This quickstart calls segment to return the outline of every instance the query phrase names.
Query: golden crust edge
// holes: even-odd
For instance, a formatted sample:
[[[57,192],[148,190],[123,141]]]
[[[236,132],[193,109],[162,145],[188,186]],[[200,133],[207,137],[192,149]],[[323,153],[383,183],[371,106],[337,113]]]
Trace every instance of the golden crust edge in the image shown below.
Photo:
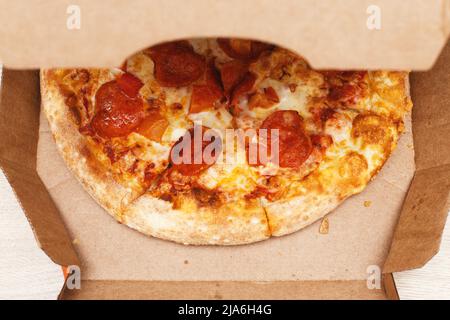
[[[82,151],[87,145],[76,127],[71,121],[67,121],[70,115],[66,105],[58,87],[53,84],[48,78],[48,74],[52,70],[40,70],[40,77],[41,99],[41,108],[44,112],[50,127],[50,130],[56,145],[58,151],[67,166],[74,176],[82,185],[89,194],[93,198],[116,219],[120,218],[122,201],[126,194],[126,189],[113,180],[106,172],[94,172],[95,169],[87,164],[85,157],[82,156]],[[106,189],[112,192],[109,194],[100,191]],[[102,179],[98,176],[105,175]]]
[[[264,240],[270,237],[269,227],[264,210],[262,206],[252,209],[247,210],[238,206],[225,209],[201,208],[194,212],[186,212],[181,210],[173,209],[171,203],[151,196],[145,193],[129,206],[123,216],[124,223],[134,229],[146,234],[150,234],[158,238],[169,240],[188,245],[235,245],[248,244]],[[236,210],[239,214],[234,214],[229,210]]]

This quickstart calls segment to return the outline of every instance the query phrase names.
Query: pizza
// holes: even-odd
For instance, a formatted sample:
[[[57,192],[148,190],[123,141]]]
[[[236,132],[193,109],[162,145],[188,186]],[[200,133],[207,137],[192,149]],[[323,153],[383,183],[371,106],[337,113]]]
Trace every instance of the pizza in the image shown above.
[[[119,222],[148,235],[185,244],[202,245],[233,245],[250,243],[295,232],[322,218],[349,197],[362,191],[377,174],[394,149],[404,128],[404,117],[411,109],[407,72],[389,71],[361,71],[313,70],[301,56],[286,49],[256,41],[224,38],[209,38],[168,42],[145,49],[129,57],[120,68],[104,69],[55,69],[41,70],[42,107],[47,117],[58,149],[69,168],[94,199]]]

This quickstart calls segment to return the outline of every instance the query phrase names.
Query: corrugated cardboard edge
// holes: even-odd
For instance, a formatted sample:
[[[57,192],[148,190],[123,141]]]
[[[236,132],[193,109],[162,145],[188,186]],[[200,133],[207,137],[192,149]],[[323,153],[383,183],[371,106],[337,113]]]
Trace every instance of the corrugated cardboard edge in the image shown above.
[[[70,241],[70,237],[52,200],[36,172],[36,153],[39,124],[39,104],[40,98],[39,85],[39,75],[37,71],[12,71],[3,69],[0,108],[0,166],[11,185],[16,197],[26,216],[39,246],[54,263],[62,266],[79,265],[79,261]],[[9,110],[14,110],[14,112],[4,112],[6,104]]]
[[[81,282],[81,290],[64,290],[60,297],[65,300],[78,299],[158,299],[165,300],[194,299],[203,300],[212,299],[219,300],[223,299],[258,300],[306,299],[310,300],[325,299],[364,299],[385,300],[387,297],[382,289],[368,289],[366,281],[362,280],[348,281],[288,281],[266,282],[228,281],[222,282],[204,281],[113,281],[89,280]]]
[[[444,35],[450,35],[450,0],[446,0],[443,4],[443,17],[444,29],[443,31]]]
[[[450,100],[449,88],[450,78],[450,41],[444,49],[436,64],[431,71],[411,75],[411,93],[415,108],[413,112],[413,126],[414,144],[416,152],[416,172],[409,189],[393,237],[391,247],[382,271],[387,273],[403,271],[422,267],[439,251],[442,235],[449,209],[450,181]],[[427,90],[420,90],[426,85]]]

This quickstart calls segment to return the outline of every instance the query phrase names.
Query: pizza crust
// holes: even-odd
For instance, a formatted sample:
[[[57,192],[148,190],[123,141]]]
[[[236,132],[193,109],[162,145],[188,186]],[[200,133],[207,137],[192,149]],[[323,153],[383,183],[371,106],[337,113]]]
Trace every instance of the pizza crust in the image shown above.
[[[148,235],[185,244],[198,245],[232,245],[245,244],[264,240],[270,237],[269,229],[264,209],[260,206],[249,207],[233,203],[217,208],[203,207],[189,212],[173,209],[170,202],[155,198],[147,194],[139,198],[128,207],[123,216],[123,222],[130,227]]]
[[[118,220],[121,221],[121,215],[123,204],[130,200],[131,193],[123,186],[117,183],[107,169],[96,162],[94,158],[90,153],[85,139],[79,132],[75,122],[71,120],[73,116],[66,105],[63,97],[57,85],[49,79],[51,71],[40,71],[41,103],[41,107],[44,111],[46,115],[58,150],[70,170],[91,196],[109,213]]]
[[[326,215],[336,208],[344,200],[339,200],[338,196],[332,195],[325,197],[312,193],[305,195],[292,198],[288,200],[269,203],[265,206],[265,209],[268,217],[271,234],[273,236],[283,236],[295,232],[308,226]]]

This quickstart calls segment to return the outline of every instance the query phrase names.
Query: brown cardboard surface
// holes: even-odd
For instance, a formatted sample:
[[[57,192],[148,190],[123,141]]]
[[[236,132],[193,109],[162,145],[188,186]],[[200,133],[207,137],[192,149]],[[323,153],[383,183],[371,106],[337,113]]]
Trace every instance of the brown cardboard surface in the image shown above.
[[[387,298],[382,289],[367,290],[366,281],[361,280],[357,281],[293,281],[271,282],[210,282],[204,281],[200,282],[162,281],[81,281],[82,290],[65,290],[62,294],[61,299],[205,299],[243,299],[247,300],[262,299],[363,299],[381,300]]]
[[[383,285],[385,294],[387,299],[392,300],[400,300],[400,299],[396,286],[394,279],[394,277],[392,273],[387,273],[383,275]]]
[[[447,217],[449,207],[448,202],[450,191],[450,62],[450,42],[444,49],[436,65],[429,72],[413,74],[411,78],[411,93],[414,104],[413,118],[414,124],[413,128],[417,170],[407,197],[394,235],[391,249],[384,268],[384,272],[392,272],[421,267],[438,252],[442,233]]]
[[[19,202],[27,216],[39,245],[55,263],[62,265],[79,264],[78,259],[72,247],[68,236],[59,214],[54,204],[36,172],[36,155],[39,123],[38,118],[40,101],[38,72],[24,71],[14,71],[4,70],[2,82],[0,112],[0,165],[18,198]]]
[[[441,240],[442,233],[446,220],[448,212],[448,206],[447,201],[449,196],[450,184],[450,165],[417,171],[414,178],[409,191],[394,235],[392,244],[388,258],[384,266],[384,272],[395,272],[418,268],[422,266],[438,252]]]
[[[382,266],[388,250],[392,233],[406,192],[414,171],[414,167],[410,118],[406,122],[406,132],[402,137],[396,150],[376,179],[360,194],[349,199],[329,216],[330,230],[328,235],[319,234],[319,221],[306,229],[291,235],[250,245],[230,247],[197,246],[185,246],[148,237],[117,223],[89,196],[72,176],[58,153],[48,128],[47,120],[42,114],[38,152],[38,172],[62,215],[72,239],[76,239],[76,249],[82,260],[83,280],[182,281],[245,281],[340,280],[366,280],[368,265]],[[373,203],[368,209],[364,205],[367,199]]]
[[[412,75],[410,80],[413,88],[411,93],[414,104],[420,106],[413,112],[414,122],[415,148],[422,150],[417,154],[416,161],[418,170],[423,169],[450,164],[450,95],[449,91],[450,83],[450,41],[445,47],[435,66],[428,72],[419,72]]]
[[[302,54],[317,68],[341,68],[428,69],[434,62],[446,40],[450,27],[450,0],[339,0],[319,2],[315,0],[262,0],[252,1],[230,0],[225,1],[193,0],[134,0],[128,1],[110,0],[106,6],[103,1],[77,0],[49,0],[41,1],[15,0],[0,0],[0,19],[4,27],[0,31],[0,59],[8,68],[29,68],[65,66],[120,66],[123,58],[140,49],[159,42],[179,38],[211,36],[235,36],[265,40],[290,48]],[[73,16],[68,5],[78,5],[80,16],[80,29],[67,29],[67,20]],[[380,10],[380,29],[370,29],[366,26],[373,6]]]

